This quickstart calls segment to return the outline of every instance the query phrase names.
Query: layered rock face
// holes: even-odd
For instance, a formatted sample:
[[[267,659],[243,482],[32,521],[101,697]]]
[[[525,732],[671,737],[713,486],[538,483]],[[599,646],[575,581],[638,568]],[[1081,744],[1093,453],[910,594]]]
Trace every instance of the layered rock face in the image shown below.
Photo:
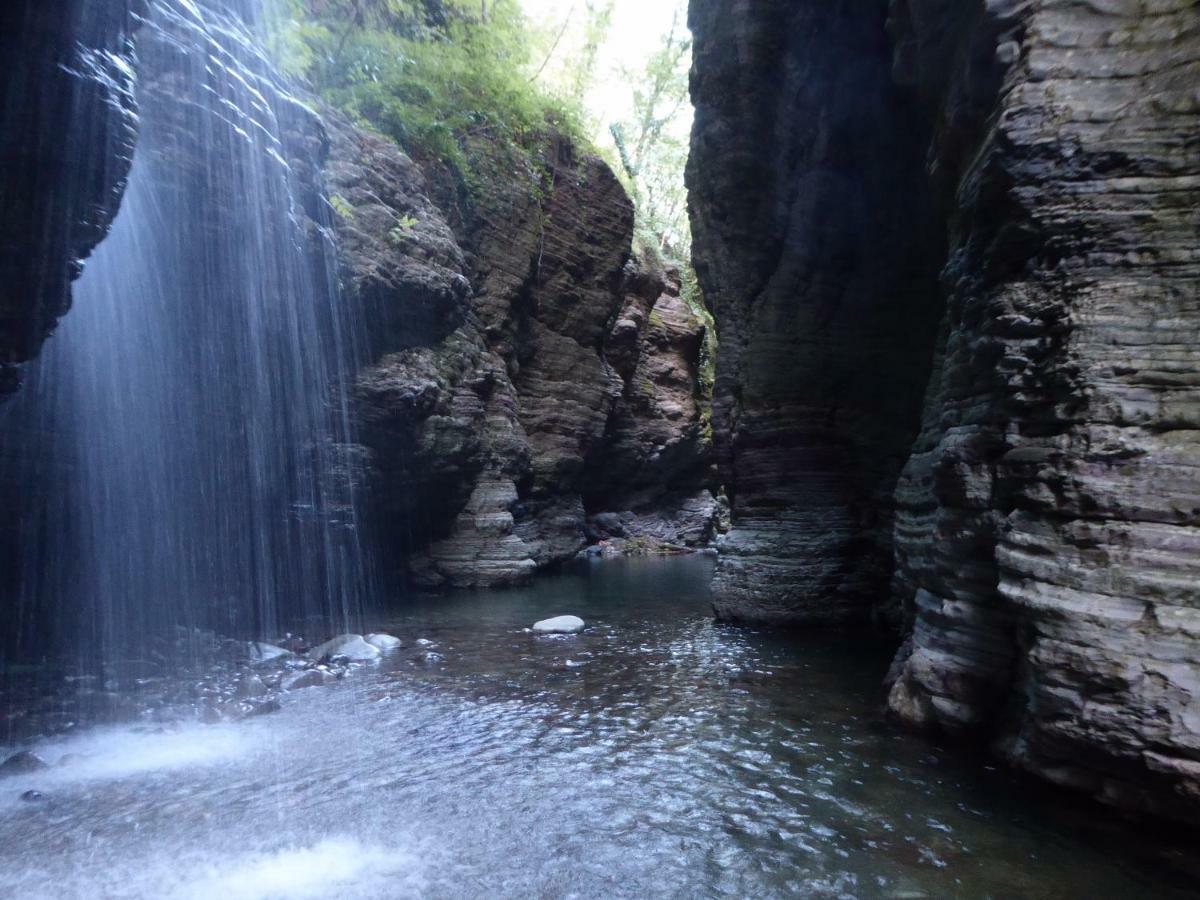
[[[902,608],[910,634],[893,670],[888,705],[910,723],[983,737],[1019,766],[1118,805],[1200,822],[1200,581],[1197,577],[1200,378],[1194,344],[1200,292],[1200,8],[1188,0],[1091,4],[894,0],[888,30],[897,93],[856,137],[881,165],[900,164],[892,185],[903,184],[913,158],[894,151],[914,134],[932,128],[913,207],[930,194],[948,240],[935,305],[945,305],[937,340],[919,434],[891,502],[880,501],[874,516],[895,519],[893,589],[876,595],[883,612]],[[810,503],[782,478],[787,464],[814,494],[830,481],[824,472],[808,470],[803,446],[785,446],[758,464],[766,481],[759,506],[744,507],[749,397],[759,382],[744,360],[771,352],[756,325],[780,258],[756,240],[747,203],[770,209],[797,196],[821,205],[820,222],[840,219],[852,194],[823,195],[803,170],[764,181],[774,164],[744,152],[717,159],[719,136],[764,135],[802,135],[796,153],[818,155],[827,144],[820,106],[801,120],[775,102],[784,42],[842,46],[830,68],[811,71],[813,93],[832,96],[844,80],[879,66],[879,47],[843,43],[842,3],[765,3],[717,12],[717,3],[693,3],[698,50],[693,88],[698,107],[692,187],[698,251],[725,344],[741,342],[719,360],[717,429],[723,464],[731,475],[735,536],[746,518],[761,531],[758,509],[774,502],[781,512]],[[804,542],[774,539],[755,549],[767,567],[803,575],[831,606],[842,598],[819,581],[854,503],[843,501],[843,512]],[[727,615],[811,623],[829,618],[794,602],[796,574],[777,591],[730,589],[727,574],[716,585]],[[860,224],[882,242],[909,241],[920,218],[879,223],[888,192],[868,194]],[[789,436],[805,426],[805,410],[779,403],[761,431]],[[780,380],[806,381],[825,344],[777,364]],[[812,315],[823,279],[811,277],[785,307],[798,320]],[[870,286],[917,303],[913,315],[928,329],[928,306],[900,282]],[[887,386],[903,370],[859,369],[860,377]],[[747,568],[744,544],[736,543],[722,573]],[[823,233],[804,238],[831,273]],[[828,406],[848,406],[846,383],[834,384]],[[855,326],[870,335],[878,312],[865,308]],[[878,545],[878,529],[857,525],[861,542]],[[914,331],[897,331],[891,340],[908,345]]]
[[[920,86],[939,122],[932,165],[955,182],[951,253],[943,276],[948,302],[940,360],[919,439],[898,491],[897,585],[916,615],[913,636],[888,703],[902,719],[955,731],[984,729],[1018,765],[1116,804],[1200,820],[1200,370],[1195,345],[1200,299],[1200,9],[1191,1],[1155,3],[981,5],[958,23],[951,56],[939,27],[943,3],[894,4],[899,76]],[[992,110],[975,102],[992,91]]]
[[[589,457],[584,488],[585,505],[590,511],[589,534],[616,550],[654,550],[708,545],[720,525],[721,509],[711,490],[716,478],[711,469],[711,415],[705,383],[712,370],[710,325],[682,294],[681,272],[669,266],[662,271],[631,266],[626,272],[624,303],[607,338],[606,357],[621,378],[622,388],[599,450]]]
[[[634,217],[630,201],[607,165],[558,139],[547,143],[541,164],[513,178],[497,178],[494,172],[514,172],[514,161],[489,159],[499,148],[477,147],[476,156],[491,163],[468,197],[434,168],[430,179],[393,145],[331,121],[331,153],[325,176],[334,201],[346,280],[369,325],[372,363],[360,374],[356,390],[363,442],[369,450],[373,488],[388,534],[409,575],[424,586],[504,584],[525,578],[539,568],[572,556],[597,535],[588,517],[615,511],[632,532],[683,544],[702,544],[711,533],[718,506],[706,489],[708,442],[698,377],[704,329],[661,274],[642,273],[628,261]],[[649,485],[631,464],[652,459],[675,476]],[[628,488],[624,493],[596,494],[600,477]],[[626,506],[604,506],[612,498]]]
[[[833,623],[865,618],[888,583],[891,567],[891,494],[916,430],[940,308],[935,279],[942,239],[925,187],[922,161],[926,140],[914,104],[893,85],[884,11],[851,2],[726,4],[696,1],[690,11],[695,42],[692,90],[696,116],[688,174],[697,271],[716,318],[720,340],[714,401],[714,428],[722,480],[731,501],[733,529],[723,542],[713,591],[719,616],[742,621]]]
[[[0,398],[17,386],[20,364],[33,358],[70,303],[69,288],[84,259],[105,234],[119,204],[136,137],[136,109],[133,96],[133,39],[141,0],[90,3],[83,0],[13,0],[0,11],[0,44],[7,65],[0,111],[0,201],[4,209],[0,231]]]

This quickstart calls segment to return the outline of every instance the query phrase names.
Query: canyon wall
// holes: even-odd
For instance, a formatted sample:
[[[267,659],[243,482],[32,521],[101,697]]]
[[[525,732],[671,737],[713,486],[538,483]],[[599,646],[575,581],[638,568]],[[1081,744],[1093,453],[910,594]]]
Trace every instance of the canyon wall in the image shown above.
[[[695,38],[692,88],[696,116],[688,171],[697,273],[717,320],[720,339],[713,411],[720,475],[732,503],[733,529],[723,542],[713,591],[719,616],[738,621],[836,623],[867,618],[891,573],[891,494],[916,431],[941,307],[935,280],[943,242],[922,170],[927,135],[914,100],[894,86],[883,7],[848,2],[735,4],[694,2],[690,22]]]
[[[471,149],[480,178],[469,190],[437,166],[423,170],[389,142],[339,124],[333,114],[328,186],[334,201],[347,282],[372,335],[370,359],[355,388],[364,444],[368,450],[372,499],[406,576],[424,586],[505,584],[573,556],[589,543],[612,535],[643,540],[639,546],[698,546],[707,543],[716,525],[718,505],[709,486],[709,441],[700,373],[705,325],[679,296],[678,280],[630,259],[633,205],[607,165],[554,136],[541,148],[533,166],[509,149],[482,144]]]
[[[893,0],[888,21],[853,2],[724,4],[695,0],[691,19],[698,43],[692,90],[697,106],[691,185],[698,262],[724,341],[717,382],[717,441],[733,504],[732,546],[716,583],[718,610],[729,617],[823,624],[845,603],[845,580],[824,577],[847,543],[879,547],[878,521],[891,520],[892,584],[873,598],[879,616],[903,621],[908,637],[890,676],[888,707],[909,724],[981,738],[1026,770],[1124,807],[1200,822],[1200,505],[1197,501],[1200,397],[1195,331],[1200,315],[1200,9],[1190,0],[1091,3]],[[897,408],[916,437],[903,470],[883,469],[895,495],[879,501],[846,491],[807,529],[802,522],[808,493],[826,510],[832,467],[812,467],[804,441],[775,442],[811,430],[810,406],[793,400],[830,353],[853,361],[858,344],[842,350],[823,333],[806,348],[798,325],[790,361],[776,351],[780,333],[758,324],[775,306],[801,322],[823,308],[830,283],[846,285],[821,231],[794,244],[764,243],[755,227],[800,196],[820,206],[812,218],[825,226],[846,214],[856,194],[822,194],[807,166],[779,169],[780,140],[800,142],[786,157],[817,158],[827,146],[826,108],[846,80],[876,72],[889,55],[895,92],[853,134],[865,147],[830,155],[868,188],[859,223],[881,246],[911,246],[930,206],[939,220],[927,240],[944,239],[939,286],[923,299],[931,272],[919,268],[907,283],[888,258],[858,260],[882,277],[858,274],[859,281],[906,306],[889,325],[894,343],[914,348],[910,369],[855,366],[859,378],[889,392],[898,378],[930,374],[923,412]],[[790,256],[819,260],[777,300],[772,290]],[[806,67],[816,105],[792,106],[795,92],[778,88]],[[837,383],[825,386],[825,408],[850,408],[857,392]],[[747,588],[728,577],[751,566],[785,576]],[[762,397],[763,359],[792,394]],[[875,43],[846,43],[847,16],[869,27]],[[882,216],[897,189],[911,193],[908,216]],[[869,336],[878,326],[880,312],[865,306],[852,325]],[[918,167],[902,149],[915,134],[925,143]],[[840,471],[856,458],[835,439]],[[880,465],[892,459],[890,444],[879,445]],[[763,477],[749,493],[739,482]],[[740,149],[722,157],[722,140]]]

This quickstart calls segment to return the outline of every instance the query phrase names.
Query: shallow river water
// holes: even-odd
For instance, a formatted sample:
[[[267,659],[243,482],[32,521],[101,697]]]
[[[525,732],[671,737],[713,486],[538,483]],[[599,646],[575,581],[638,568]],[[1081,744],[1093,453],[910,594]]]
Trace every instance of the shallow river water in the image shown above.
[[[285,696],[280,712],[236,723],[98,729],[36,747],[55,768],[0,781],[0,897],[40,898],[675,897],[973,897],[1069,898],[1190,896],[1167,848],[1123,826],[1086,829],[1079,820],[1109,818],[1028,789],[984,760],[900,734],[881,722],[879,685],[887,664],[886,649],[826,635],[785,638],[716,625],[709,616],[707,559],[596,562],[583,573],[545,578],[520,591],[467,593],[411,604],[383,624],[405,642],[383,665]],[[526,629],[534,620],[558,613],[579,614],[589,625],[579,637],[536,637]],[[18,799],[31,788],[45,795],[39,803]]]

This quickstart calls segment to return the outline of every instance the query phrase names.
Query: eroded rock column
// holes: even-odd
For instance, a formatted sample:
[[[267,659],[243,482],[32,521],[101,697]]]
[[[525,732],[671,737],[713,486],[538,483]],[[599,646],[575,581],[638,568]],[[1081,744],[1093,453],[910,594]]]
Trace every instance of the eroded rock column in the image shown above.
[[[694,0],[690,20],[695,39],[692,92],[696,115],[688,174],[697,270],[721,335],[714,403],[714,430],[721,475],[732,505],[733,529],[723,542],[714,588],[716,610],[722,618],[788,624],[838,623],[866,618],[886,593],[891,567],[892,492],[917,428],[941,306],[936,280],[943,238],[924,175],[925,128],[914,95],[895,87],[883,5],[858,2],[723,2]]]

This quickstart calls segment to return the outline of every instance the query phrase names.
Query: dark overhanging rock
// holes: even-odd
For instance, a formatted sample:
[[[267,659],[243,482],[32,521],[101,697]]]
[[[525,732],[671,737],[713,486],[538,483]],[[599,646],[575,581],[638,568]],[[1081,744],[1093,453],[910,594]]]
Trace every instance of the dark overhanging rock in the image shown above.
[[[19,365],[33,359],[70,304],[70,282],[81,272],[82,262],[105,235],[119,205],[137,134],[133,40],[143,0],[114,0],[102,3],[83,0],[10,0],[0,10],[0,44],[6,67],[0,111],[0,204],[5,212],[0,221],[0,400],[19,383]]]

